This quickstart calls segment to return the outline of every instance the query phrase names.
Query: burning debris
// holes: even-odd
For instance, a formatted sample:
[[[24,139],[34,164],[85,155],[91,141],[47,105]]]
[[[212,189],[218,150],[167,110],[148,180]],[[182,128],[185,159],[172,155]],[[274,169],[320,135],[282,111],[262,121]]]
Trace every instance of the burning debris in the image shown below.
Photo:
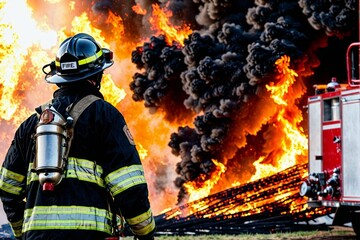
[[[307,207],[306,200],[298,194],[299,185],[302,179],[301,176],[307,173],[307,164],[300,164],[268,177],[263,178],[253,182],[228,189],[180,206],[167,211],[155,217],[157,223],[158,235],[221,234],[265,233],[270,233],[301,230],[316,230],[329,228],[325,223],[316,223],[316,218],[332,213],[331,208],[325,208],[311,209]]]

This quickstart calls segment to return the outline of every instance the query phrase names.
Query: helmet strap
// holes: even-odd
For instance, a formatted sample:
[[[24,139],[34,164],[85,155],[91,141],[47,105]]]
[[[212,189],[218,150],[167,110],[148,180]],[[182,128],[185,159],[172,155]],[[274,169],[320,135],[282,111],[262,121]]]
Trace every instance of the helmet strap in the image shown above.
[[[94,85],[99,91],[101,87],[101,83],[103,72],[99,72],[101,73],[97,73],[91,81],[94,81],[95,83]]]

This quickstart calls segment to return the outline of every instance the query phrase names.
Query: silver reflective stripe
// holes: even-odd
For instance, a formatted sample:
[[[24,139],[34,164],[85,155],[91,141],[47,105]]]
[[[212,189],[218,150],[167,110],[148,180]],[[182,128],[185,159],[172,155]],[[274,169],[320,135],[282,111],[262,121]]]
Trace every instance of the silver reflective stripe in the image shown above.
[[[134,225],[130,225],[131,231],[136,235],[141,236],[146,235],[153,231],[155,228],[155,222],[153,217],[151,215],[151,217],[144,221],[138,224]]]
[[[135,225],[140,223],[152,217],[152,214],[151,209],[147,209],[149,210],[145,212],[144,213],[139,215],[135,217],[126,219],[126,222],[130,225]]]
[[[140,185],[142,184],[146,184],[146,180],[144,176],[144,173],[142,165],[131,165],[133,166],[128,166],[124,167],[112,172],[108,175],[106,176],[105,181],[108,185],[113,196],[114,196],[134,186]]]
[[[21,194],[25,185],[24,181],[25,177],[25,176],[22,175],[9,170],[3,167],[2,167],[0,171],[0,189],[7,192],[12,194],[19,195]]]
[[[95,183],[102,187],[105,187],[104,182],[101,176],[103,172],[102,167],[99,165],[95,165],[94,161],[90,161],[85,159],[81,159],[70,157],[68,160],[66,175],[65,177],[68,178],[76,178],[82,181],[85,181]]]
[[[111,234],[111,226],[112,214],[105,209],[101,209],[93,207],[77,206],[38,206],[31,209],[26,209],[24,216],[23,232],[34,230],[60,229],[67,230],[92,230],[105,232]]]
[[[105,188],[104,181],[101,177],[103,170],[101,166],[94,163],[94,162],[84,159],[69,157],[68,159],[68,163],[66,168],[66,172],[64,178],[75,178],[81,181],[84,181],[94,183],[100,186],[101,187]],[[38,176],[35,172],[28,171],[28,179],[27,184],[31,184],[29,183],[33,181],[38,181]],[[30,167],[31,169],[31,165],[30,163]]]
[[[149,233],[154,230],[155,226],[155,222],[150,208],[148,211],[144,213],[132,218],[126,219],[126,222],[129,224],[131,229],[134,234],[141,236],[141,235],[145,235]]]

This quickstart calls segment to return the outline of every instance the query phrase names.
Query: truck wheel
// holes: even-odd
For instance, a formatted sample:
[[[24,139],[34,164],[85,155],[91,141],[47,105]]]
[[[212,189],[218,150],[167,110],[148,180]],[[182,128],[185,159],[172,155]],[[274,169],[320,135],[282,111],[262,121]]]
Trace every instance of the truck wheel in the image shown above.
[[[352,215],[351,219],[352,227],[357,236],[360,236],[360,213],[358,212],[353,212]]]

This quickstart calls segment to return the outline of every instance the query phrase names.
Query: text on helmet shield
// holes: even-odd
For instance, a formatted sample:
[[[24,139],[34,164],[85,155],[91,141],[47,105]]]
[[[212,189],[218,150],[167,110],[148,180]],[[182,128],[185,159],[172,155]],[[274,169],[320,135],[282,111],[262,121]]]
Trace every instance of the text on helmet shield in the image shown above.
[[[62,70],[66,70],[77,69],[77,65],[76,62],[63,62],[65,63],[61,63],[61,68]]]

